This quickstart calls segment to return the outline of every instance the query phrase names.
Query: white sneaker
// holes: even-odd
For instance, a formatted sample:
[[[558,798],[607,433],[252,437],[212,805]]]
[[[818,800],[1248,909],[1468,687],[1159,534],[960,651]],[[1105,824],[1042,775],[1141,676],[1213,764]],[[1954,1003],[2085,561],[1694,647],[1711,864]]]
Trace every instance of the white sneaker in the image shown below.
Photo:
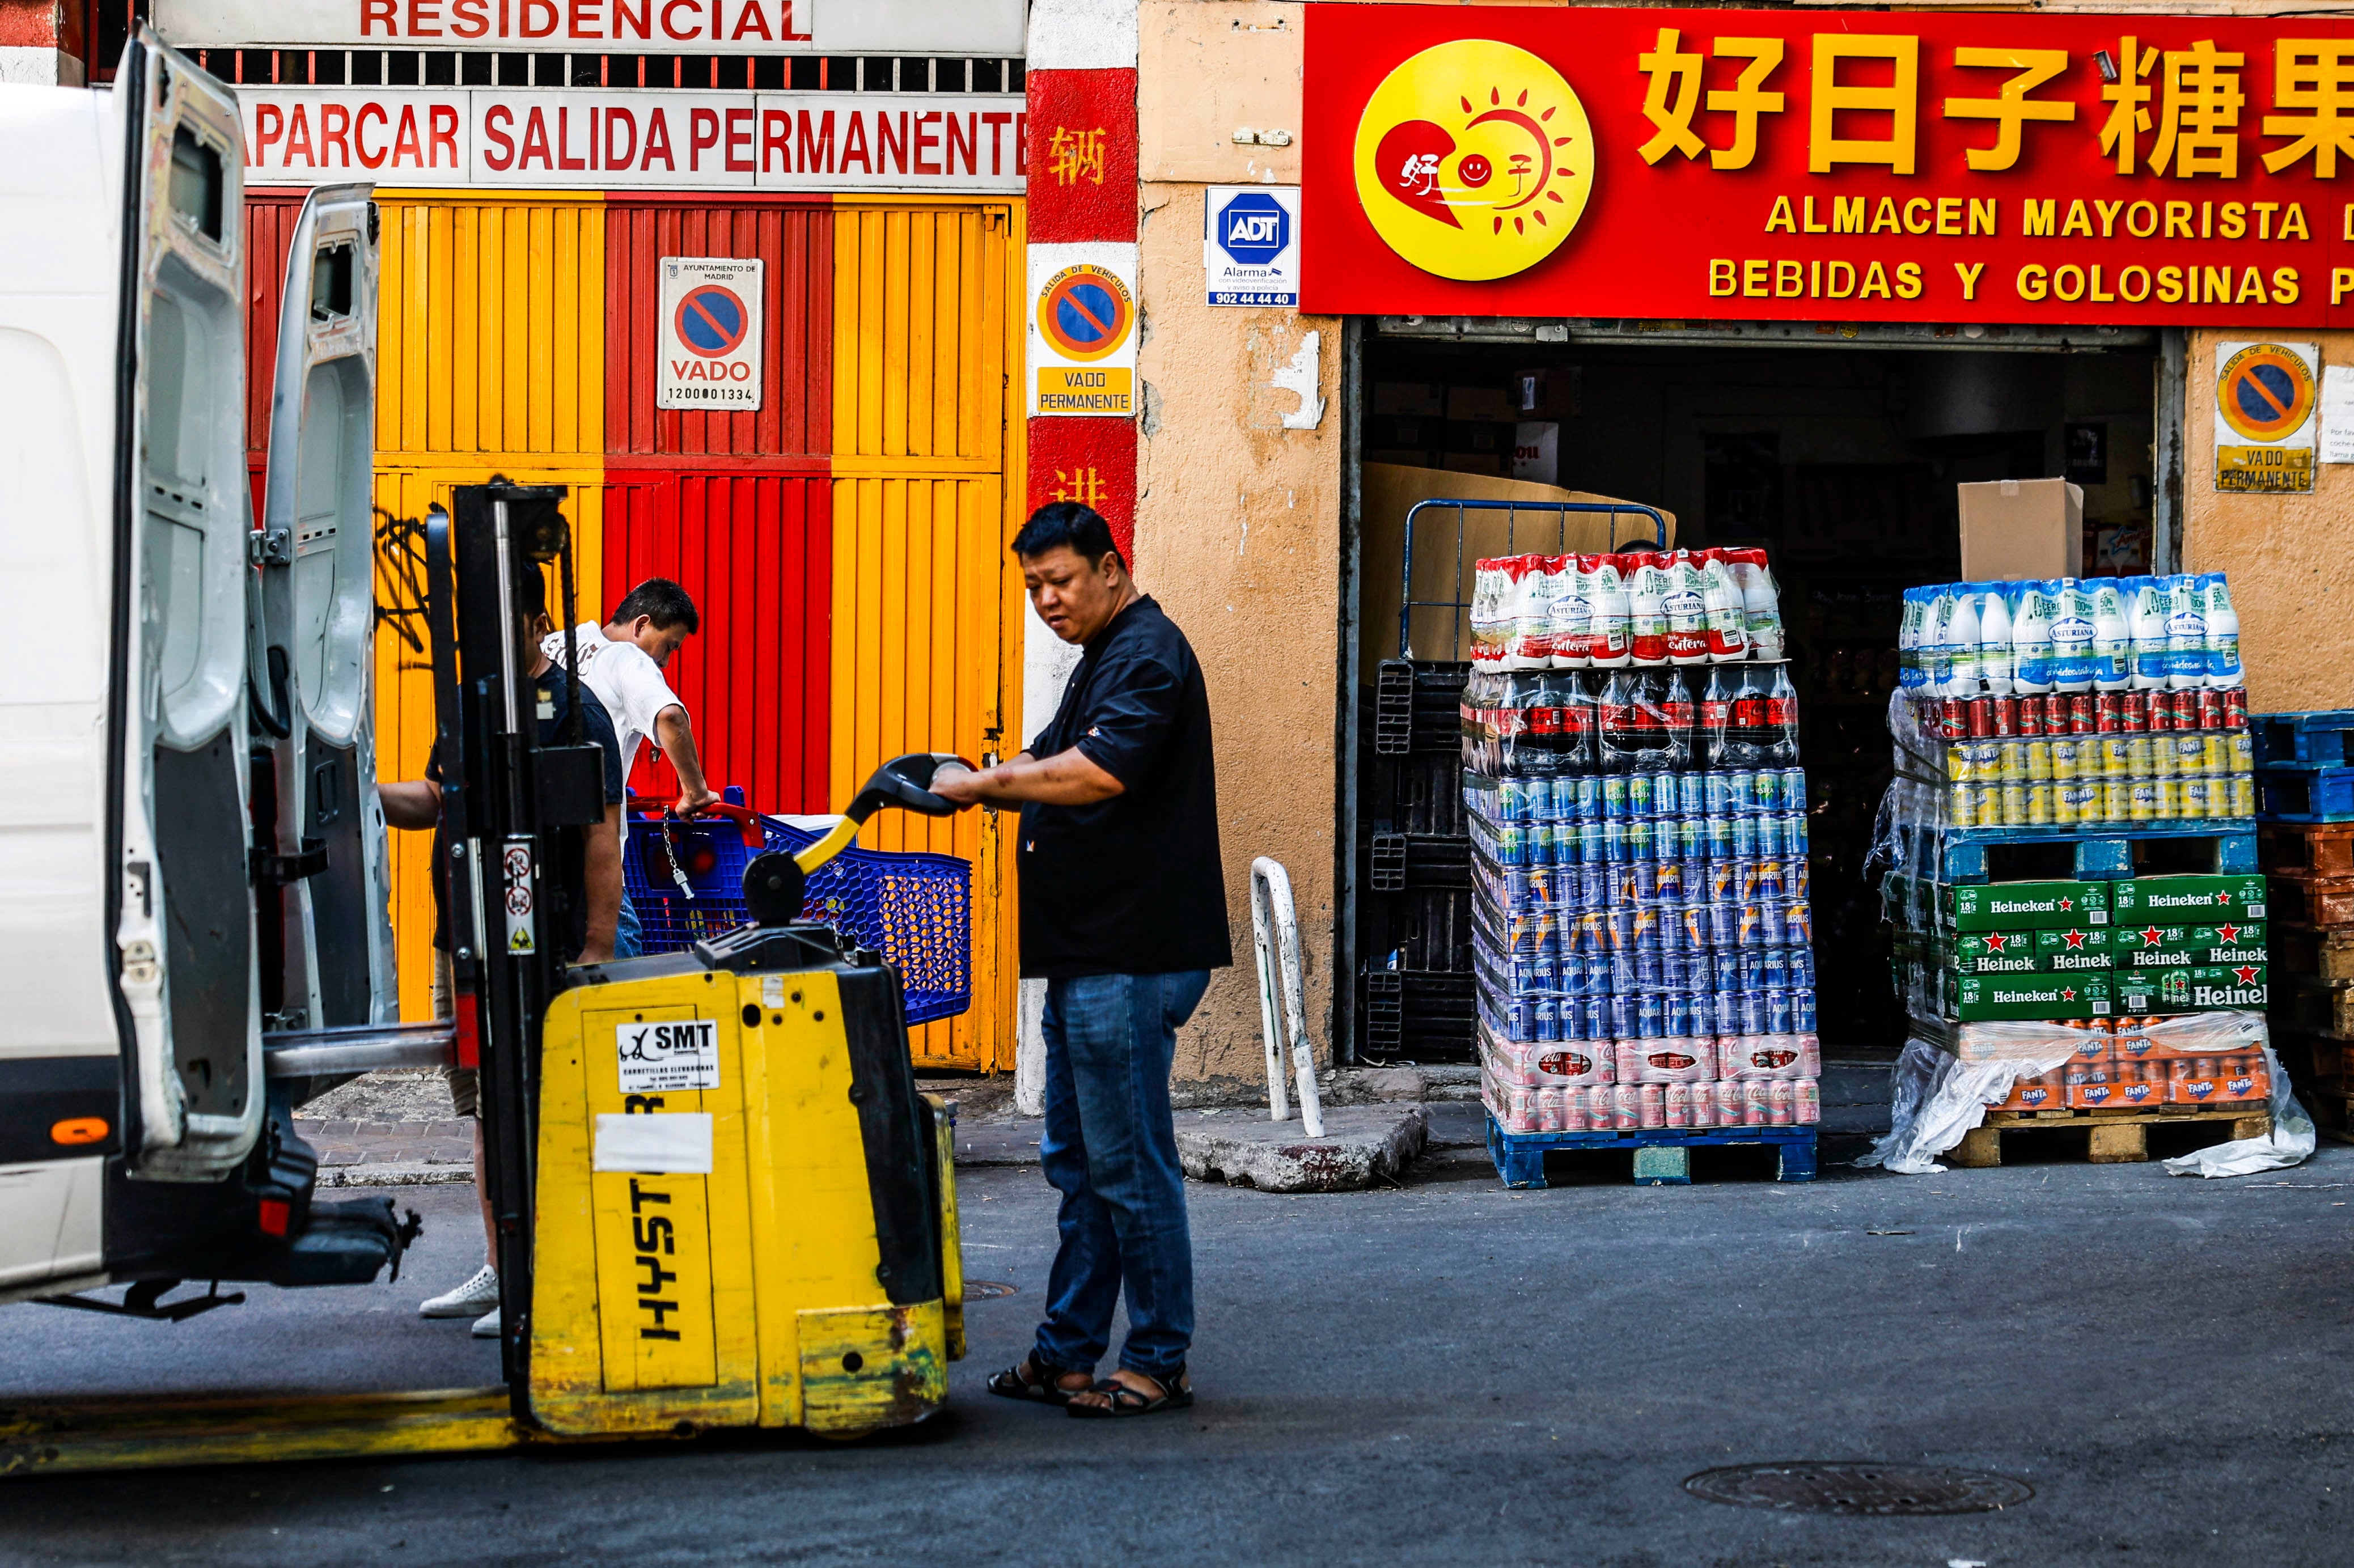
[[[501,1335],[502,1322],[500,1308],[495,1305],[473,1323],[471,1330],[472,1337],[479,1339],[496,1339]]]
[[[495,1267],[485,1265],[471,1278],[452,1290],[422,1302],[419,1309],[420,1317],[428,1319],[447,1319],[477,1316],[487,1308],[495,1309],[499,1300],[499,1282]]]

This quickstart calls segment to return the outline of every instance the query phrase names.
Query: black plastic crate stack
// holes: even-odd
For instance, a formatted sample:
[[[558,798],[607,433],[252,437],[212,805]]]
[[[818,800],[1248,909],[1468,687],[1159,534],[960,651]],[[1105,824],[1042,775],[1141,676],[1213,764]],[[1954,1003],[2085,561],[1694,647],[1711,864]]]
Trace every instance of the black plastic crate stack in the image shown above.
[[[1469,847],[1461,794],[1461,696],[1469,673],[1469,663],[1392,660],[1379,665],[1369,712],[1362,715],[1367,753],[1360,776],[1359,1056],[1363,1061],[1469,1062],[1474,1058],[1474,988]]]

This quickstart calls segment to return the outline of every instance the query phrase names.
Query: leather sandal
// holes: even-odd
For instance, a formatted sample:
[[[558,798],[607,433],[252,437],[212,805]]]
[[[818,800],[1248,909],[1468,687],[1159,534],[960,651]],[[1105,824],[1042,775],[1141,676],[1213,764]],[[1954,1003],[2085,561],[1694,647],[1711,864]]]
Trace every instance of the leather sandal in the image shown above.
[[[1161,1391],[1157,1396],[1149,1395],[1114,1379],[1100,1380],[1089,1392],[1104,1395],[1108,1403],[1101,1404],[1066,1404],[1066,1414],[1074,1418],[1090,1419],[1131,1417],[1193,1406],[1194,1400],[1187,1371],[1182,1364],[1167,1376],[1151,1380]]]
[[[1068,1407],[1071,1398],[1088,1390],[1066,1388],[1060,1385],[1059,1379],[1076,1369],[1047,1368],[1026,1354],[1023,1361],[990,1376],[985,1384],[986,1392],[1001,1397]],[[1038,1374],[1035,1380],[1027,1373],[1033,1372]]]

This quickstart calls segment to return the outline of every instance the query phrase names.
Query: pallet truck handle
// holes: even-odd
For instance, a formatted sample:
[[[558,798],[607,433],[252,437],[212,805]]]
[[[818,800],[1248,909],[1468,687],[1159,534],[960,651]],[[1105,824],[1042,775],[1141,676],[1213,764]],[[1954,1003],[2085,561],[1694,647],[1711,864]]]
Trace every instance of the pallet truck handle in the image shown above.
[[[907,754],[883,765],[870,778],[847,808],[842,820],[832,830],[793,857],[803,874],[811,874],[851,845],[862,825],[886,805],[931,816],[952,816],[959,809],[956,804],[930,792],[929,785],[943,769],[972,770],[970,763],[955,754]]]
[[[667,821],[682,822],[705,817],[721,817],[736,823],[745,846],[757,849],[766,842],[758,813],[749,808],[725,801],[714,801],[704,806],[693,819],[676,817],[670,802],[662,799],[631,795],[625,803],[625,810],[649,816],[658,816]]]

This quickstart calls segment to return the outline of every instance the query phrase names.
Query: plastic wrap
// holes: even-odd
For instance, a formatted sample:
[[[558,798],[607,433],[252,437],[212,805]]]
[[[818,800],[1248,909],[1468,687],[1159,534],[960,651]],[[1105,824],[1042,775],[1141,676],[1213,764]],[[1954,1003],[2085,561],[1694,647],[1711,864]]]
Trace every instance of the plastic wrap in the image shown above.
[[[1935,1157],[1955,1147],[1995,1108],[2129,1108],[2136,1104],[2197,1106],[2264,1103],[2274,1128],[2266,1139],[2239,1140],[2165,1162],[2173,1174],[2235,1175],[2291,1166],[2312,1155],[2316,1137],[2271,1049],[2261,1013],[2222,1012],[2073,1025],[2036,1022],[1944,1024],[1917,1019],[1892,1077],[1891,1128],[1857,1164],[1911,1175],[1940,1172]],[[2032,1097],[2037,1089],[2058,1092],[2055,1105]]]

